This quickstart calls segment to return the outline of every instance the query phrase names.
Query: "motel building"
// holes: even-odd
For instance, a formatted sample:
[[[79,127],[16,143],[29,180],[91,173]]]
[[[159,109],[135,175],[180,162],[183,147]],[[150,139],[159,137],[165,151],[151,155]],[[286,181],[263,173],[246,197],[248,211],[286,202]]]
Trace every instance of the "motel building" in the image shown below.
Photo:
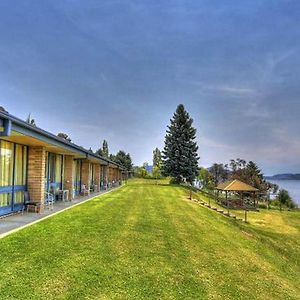
[[[103,190],[109,189],[120,185],[125,178],[126,174],[125,169],[119,165],[107,159],[92,153],[88,150],[69,142],[65,140],[15,117],[6,112],[0,111],[0,216],[6,215],[27,209],[42,212],[49,205],[53,205],[57,201],[70,201],[75,198],[94,194]]]

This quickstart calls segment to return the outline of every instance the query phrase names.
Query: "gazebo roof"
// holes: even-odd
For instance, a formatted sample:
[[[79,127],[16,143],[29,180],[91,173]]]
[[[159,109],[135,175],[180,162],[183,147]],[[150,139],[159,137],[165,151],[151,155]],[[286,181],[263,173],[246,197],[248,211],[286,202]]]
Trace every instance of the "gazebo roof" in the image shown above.
[[[259,190],[243,182],[236,179],[234,180],[230,180],[222,183],[217,186],[216,189],[226,191],[232,191],[249,192],[254,192],[259,191]]]

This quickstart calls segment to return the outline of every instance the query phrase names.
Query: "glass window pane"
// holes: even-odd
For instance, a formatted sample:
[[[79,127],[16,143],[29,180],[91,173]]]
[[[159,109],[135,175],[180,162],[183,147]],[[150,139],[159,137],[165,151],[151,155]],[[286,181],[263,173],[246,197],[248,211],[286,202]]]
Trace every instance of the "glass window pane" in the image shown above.
[[[0,194],[0,207],[2,207],[11,206],[12,200],[12,194],[10,193],[4,193]]]
[[[13,182],[12,183],[13,175],[13,144],[9,142],[3,141],[1,141],[0,145],[0,186],[11,186]]]
[[[15,147],[15,185],[24,185],[25,183],[24,173],[23,166],[24,168],[23,159],[23,146],[19,145],[15,145],[16,149]]]
[[[20,192],[16,192],[14,196],[14,203],[16,204],[20,204],[24,202],[24,192],[22,191],[18,191]]]
[[[55,182],[59,183],[60,182],[61,182],[62,166],[62,156],[60,155],[54,155],[56,156],[56,160],[55,165],[56,163],[55,172]]]

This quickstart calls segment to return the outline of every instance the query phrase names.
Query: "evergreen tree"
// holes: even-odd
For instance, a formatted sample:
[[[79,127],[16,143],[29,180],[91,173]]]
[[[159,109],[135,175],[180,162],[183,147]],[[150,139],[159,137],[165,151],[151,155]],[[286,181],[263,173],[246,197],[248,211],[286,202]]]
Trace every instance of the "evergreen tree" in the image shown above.
[[[215,186],[216,186],[221,182],[223,182],[227,180],[228,178],[228,172],[225,165],[216,163],[215,163],[210,167],[209,171],[211,175]]]
[[[103,156],[107,158],[109,157],[109,151],[108,144],[106,140],[105,141],[104,139],[102,148],[103,154]]]
[[[109,158],[109,153],[108,144],[106,140],[103,140],[102,148],[100,148],[95,152],[96,154],[105,158]]]
[[[0,111],[3,112],[8,113],[3,106],[0,106]]]
[[[157,148],[155,148],[153,152],[153,167],[156,167],[161,168],[162,164],[162,158],[161,151]]]
[[[197,153],[198,147],[195,141],[196,137],[196,129],[192,126],[193,120],[189,115],[182,104],[179,104],[170,122],[165,139],[165,146],[163,151],[164,175],[173,177],[176,182],[180,183],[185,179],[188,183],[192,184],[192,183],[198,174],[198,162],[199,158]]]
[[[28,118],[27,116],[26,122],[33,126],[36,126],[35,120],[32,118],[31,117],[31,113],[29,113]]]
[[[112,160],[117,163],[125,167],[128,171],[132,170],[132,168],[133,166],[131,157],[129,153],[126,154],[125,151],[121,150],[117,153],[118,154],[112,156]]]
[[[71,139],[68,135],[68,134],[61,132],[57,134],[57,136],[62,138],[68,141],[69,142],[71,142]]]

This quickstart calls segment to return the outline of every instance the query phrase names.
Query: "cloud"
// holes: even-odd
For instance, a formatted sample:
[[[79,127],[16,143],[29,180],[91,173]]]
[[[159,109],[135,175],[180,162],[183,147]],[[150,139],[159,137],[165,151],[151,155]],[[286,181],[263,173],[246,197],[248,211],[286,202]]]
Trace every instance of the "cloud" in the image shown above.
[[[86,2],[52,1],[39,1],[14,4],[10,1],[2,0],[1,4],[0,51],[0,94],[1,104],[14,114],[25,118],[29,112],[33,113],[40,126],[53,132],[66,131],[77,142],[87,147],[97,148],[103,138],[109,139],[110,148],[114,151],[122,148],[132,153],[136,164],[152,160],[152,148],[162,147],[166,127],[179,102],[185,104],[198,128],[201,163],[208,165],[216,161],[223,162],[236,157],[256,159],[267,173],[299,169],[300,89],[298,79],[300,75],[299,36],[298,28],[300,5],[299,1],[262,2],[250,0],[230,2],[204,1],[179,1],[172,3],[144,3],[117,1]]]

